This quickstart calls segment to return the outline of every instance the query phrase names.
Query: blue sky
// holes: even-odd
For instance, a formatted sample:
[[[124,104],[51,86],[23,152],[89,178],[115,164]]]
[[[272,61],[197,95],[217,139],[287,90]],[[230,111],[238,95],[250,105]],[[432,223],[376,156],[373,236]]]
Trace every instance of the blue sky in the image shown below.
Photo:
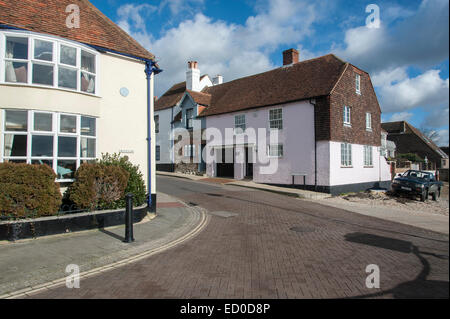
[[[282,63],[281,52],[291,47],[299,49],[302,60],[332,53],[369,72],[372,78],[383,113],[382,120],[407,120],[419,128],[428,128],[437,132],[436,142],[441,145],[448,145],[449,124],[449,0],[399,0],[395,1],[323,0],[319,1],[305,0],[160,0],[135,1],[131,0],[90,0],[105,14],[124,29],[156,56],[164,72],[156,78],[156,93],[161,96],[173,83],[184,81],[187,60],[197,60],[202,73],[211,75],[222,74],[226,81],[279,67]],[[367,28],[366,20],[370,13],[366,13],[366,7],[372,3],[380,7],[380,28]]]

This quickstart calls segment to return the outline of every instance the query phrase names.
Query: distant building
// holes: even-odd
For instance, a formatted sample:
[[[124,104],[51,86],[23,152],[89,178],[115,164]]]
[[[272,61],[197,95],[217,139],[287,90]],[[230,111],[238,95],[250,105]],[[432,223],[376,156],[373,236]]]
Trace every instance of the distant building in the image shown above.
[[[388,133],[387,140],[395,143],[397,155],[402,154],[410,153],[418,155],[422,159],[427,160],[429,169],[437,169],[447,165],[448,167],[448,160],[449,156],[436,145],[433,141],[409,123],[405,121],[400,121],[396,122],[381,123],[382,128]]]

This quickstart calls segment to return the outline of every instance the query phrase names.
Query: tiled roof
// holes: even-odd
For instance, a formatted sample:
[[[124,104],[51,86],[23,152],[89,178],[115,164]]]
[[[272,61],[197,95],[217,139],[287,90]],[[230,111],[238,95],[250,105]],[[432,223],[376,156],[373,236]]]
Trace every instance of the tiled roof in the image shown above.
[[[205,106],[209,106],[211,103],[211,95],[209,94],[204,93],[200,92],[196,92],[188,90],[187,91],[197,104],[199,104]]]
[[[157,111],[172,107],[176,105],[181,99],[186,91],[186,82],[182,82],[174,85],[163,95],[155,101],[154,108],[155,111]]]
[[[210,105],[202,114],[202,116],[207,116],[239,111],[259,107],[274,105],[291,102],[327,95],[330,94],[344,70],[347,63],[333,55],[329,54],[324,56],[275,69],[267,72],[239,79],[219,85],[206,88],[202,91],[211,95],[211,100]]]
[[[405,121],[399,121],[397,122],[392,122],[382,123],[382,128],[386,130],[390,134],[414,134],[417,136],[431,149],[440,156],[444,158],[448,158],[448,155],[443,152],[431,139],[426,136],[419,130],[409,123]]]
[[[2,24],[39,33],[49,34],[87,44],[96,46],[147,59],[154,59],[154,55],[149,52],[145,49],[129,35],[109,19],[87,0],[0,0],[0,25]],[[80,28],[73,28],[71,29],[66,26],[66,20],[70,13],[66,13],[66,7],[74,3],[80,7]]]

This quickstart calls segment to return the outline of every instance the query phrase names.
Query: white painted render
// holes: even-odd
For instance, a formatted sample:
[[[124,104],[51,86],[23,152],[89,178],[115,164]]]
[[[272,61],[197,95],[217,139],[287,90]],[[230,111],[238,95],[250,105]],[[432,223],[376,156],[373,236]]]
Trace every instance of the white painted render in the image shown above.
[[[332,141],[320,141],[318,144],[318,185],[325,186],[331,186],[351,184],[375,182],[391,181],[390,168],[384,156],[380,156],[380,147],[372,146],[373,161],[373,165],[369,167],[364,166],[364,145],[352,144],[352,167],[341,167],[341,143]]]
[[[140,169],[143,174],[148,186],[147,175],[147,82],[145,72],[145,63],[111,54],[99,54],[97,59],[98,67],[97,71],[99,96],[85,94],[52,88],[34,87],[23,85],[0,84],[0,109],[14,109],[37,110],[78,114],[97,117],[97,157],[106,152],[115,153],[125,150],[132,163],[139,165]],[[152,193],[156,193],[154,167],[155,161],[153,144],[152,151]],[[123,97],[119,92],[125,86],[130,92],[127,97]],[[152,141],[154,141],[154,125],[152,121]],[[150,85],[153,93],[153,78]],[[152,103],[151,107],[153,113],[153,98],[151,98]]]
[[[244,164],[239,163],[238,158],[243,155],[244,145],[253,146],[255,160],[254,169],[254,181],[259,183],[292,184],[292,174],[306,174],[306,184],[310,185],[314,183],[314,107],[309,102],[303,101],[288,104],[284,104],[273,107],[266,107],[240,112],[211,116],[207,117],[206,122],[207,130],[219,130],[224,139],[211,141],[207,146],[207,154],[213,155],[222,147],[232,147],[236,144],[235,179],[242,179],[244,175]],[[283,129],[279,131],[277,143],[282,143],[284,148],[284,155],[280,158],[268,158],[267,153],[267,144],[269,144],[270,131],[269,126],[269,109],[283,108]],[[235,116],[245,114],[247,130],[253,128],[257,133],[260,128],[264,130],[262,134],[258,133],[254,136],[237,135],[225,137],[225,128],[234,128]],[[216,162],[207,164],[207,175],[216,177]],[[296,184],[303,184],[303,177],[298,176],[294,178]],[[262,136],[263,144],[258,145],[257,138]]]

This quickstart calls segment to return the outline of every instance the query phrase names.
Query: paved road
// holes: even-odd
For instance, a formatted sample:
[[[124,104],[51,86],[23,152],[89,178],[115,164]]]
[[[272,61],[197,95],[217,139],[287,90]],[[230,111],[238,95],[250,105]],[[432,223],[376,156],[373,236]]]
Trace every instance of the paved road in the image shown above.
[[[448,270],[448,236],[412,227],[357,214],[277,194],[241,188],[166,177],[157,177],[159,191],[168,193],[190,203],[207,209],[212,214],[208,226],[195,238],[175,248],[132,264],[81,281],[81,289],[58,288],[36,296],[38,298],[270,298],[329,298],[344,297],[412,298],[417,297],[448,298],[449,275]],[[370,264],[378,265],[380,272],[380,289],[367,289],[366,284],[366,267]]]

